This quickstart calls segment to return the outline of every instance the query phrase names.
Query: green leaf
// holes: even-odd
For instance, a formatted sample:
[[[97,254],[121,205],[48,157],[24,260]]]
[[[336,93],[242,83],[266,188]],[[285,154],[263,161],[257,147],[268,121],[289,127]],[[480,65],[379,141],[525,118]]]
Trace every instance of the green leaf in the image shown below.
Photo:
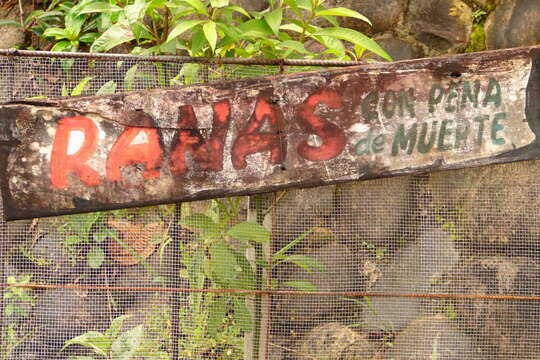
[[[131,317],[131,315],[124,315],[117,317],[111,321],[111,323],[108,329],[106,330],[105,335],[106,336],[112,341],[113,339],[117,338],[121,331],[124,320],[125,320]]]
[[[206,8],[206,5],[199,0],[182,0],[182,2],[187,4],[197,11],[198,13],[206,16],[210,16]]]
[[[167,38],[167,42],[168,42],[174,39],[183,33],[200,24],[204,22],[203,20],[187,20],[185,21],[181,21],[176,25],[173,27],[169,34]]]
[[[375,41],[361,33],[352,29],[336,27],[327,28],[321,29],[311,35],[316,35],[332,37],[350,42],[354,44],[359,45],[389,61],[392,61],[392,59],[385,50],[378,45]]]
[[[238,26],[238,29],[240,33],[241,37],[247,39],[255,37],[266,38],[273,35],[273,31],[264,20],[258,19],[254,19],[243,23]]]
[[[218,35],[216,29],[216,23],[212,21],[207,21],[203,26],[203,31],[207,40],[210,45],[213,53],[215,50]]]
[[[309,256],[301,255],[291,255],[283,258],[279,263],[285,262],[294,264],[309,272],[316,270],[319,271],[324,271],[324,265],[320,261],[315,258]]]
[[[210,3],[212,7],[216,8],[220,8],[225,7],[229,5],[229,0],[210,0]]]
[[[186,217],[181,220],[181,225],[192,231],[195,231],[204,233],[211,232],[215,232],[217,227],[218,227],[216,223],[208,216],[203,214],[198,213]]]
[[[122,11],[122,8],[118,6],[105,2],[100,2],[102,1],[96,2],[92,1],[81,7],[78,13],[82,15],[82,14],[97,13],[106,13],[117,12]]]
[[[310,54],[310,53],[307,49],[306,51],[304,44],[301,42],[293,40],[287,40],[280,43],[276,46],[279,49],[286,49],[294,51],[300,54]]]
[[[253,323],[251,314],[248,309],[245,303],[245,299],[242,297],[236,297],[234,300],[234,318],[242,330],[247,333],[251,332],[253,329]]]
[[[241,272],[241,268],[237,262],[233,252],[229,248],[229,247],[222,243],[213,243],[209,250],[210,254],[210,259],[209,264],[213,279],[221,286],[228,288],[237,280],[237,276]]]
[[[252,241],[259,243],[268,243],[270,240],[270,232],[265,228],[261,225],[255,222],[241,222],[230,228],[227,234],[232,237],[243,242],[248,243]]]
[[[97,95],[114,94],[116,91],[117,85],[115,81],[114,80],[110,80],[100,87],[100,89],[96,92],[96,96]]]
[[[100,267],[102,265],[105,258],[105,254],[102,248],[98,246],[94,246],[96,247],[91,248],[87,255],[87,262],[90,267],[96,269]]]
[[[10,26],[11,27],[22,27],[21,23],[16,21],[3,19],[0,19],[0,27]]]
[[[111,352],[113,360],[132,360],[139,349],[141,345],[144,335],[144,325],[139,325],[126,332],[122,333],[113,343],[111,347]]]
[[[94,42],[100,35],[101,34],[94,32],[90,32],[92,33],[87,33],[82,35],[79,39],[79,41],[85,43],[90,44]]]
[[[82,94],[87,87],[92,77],[86,77],[80,81],[71,92],[71,96],[78,96]]]
[[[278,251],[272,256],[273,261],[276,261],[283,258],[283,255],[289,250],[295,246],[303,240],[315,230],[311,229],[307,231],[300,235]]]
[[[108,357],[109,350],[111,345],[110,339],[101,333],[96,331],[89,331],[81,335],[66,341],[63,346],[61,350],[62,351],[67,347],[71,345],[77,344],[86,347],[90,348],[97,354],[106,357]]]
[[[142,19],[144,16],[145,11],[147,7],[147,2],[144,0],[134,0],[136,1],[132,4],[125,7],[124,12],[126,18],[129,23],[129,24],[133,24]]]
[[[373,25],[372,24],[368,18],[358,12],[351,9],[349,9],[341,7],[337,7],[337,8],[326,9],[318,11],[316,11],[315,15],[318,16],[338,16],[355,18],[366,22],[371,25]]]
[[[207,323],[207,329],[208,335],[215,338],[218,333],[219,328],[224,319],[226,315],[227,309],[227,298],[223,296],[217,296],[211,304],[209,308],[209,313]]]
[[[277,9],[265,15],[264,17],[268,25],[272,30],[276,36],[278,36],[279,30],[282,22],[283,16],[283,10],[281,9]]]
[[[70,40],[76,40],[79,36],[79,34],[83,25],[87,18],[83,15],[78,15],[75,11],[70,11],[65,17],[66,34]]]
[[[318,290],[316,286],[310,282],[308,281],[303,281],[297,280],[299,281],[290,281],[282,283],[281,285],[286,286],[288,286],[294,288],[295,290],[307,292],[315,292]]]
[[[247,17],[247,18],[251,18],[251,15],[243,8],[239,6],[232,5],[221,9],[224,10],[228,10],[236,12],[241,14]]]
[[[109,50],[119,45],[124,43],[129,42],[135,38],[131,29],[128,24],[122,23],[116,23],[101,35],[92,45],[90,49],[91,52],[104,52]]]
[[[138,64],[135,64],[127,71],[124,77],[124,89],[127,91],[131,91],[135,89],[135,82],[138,68]]]
[[[101,228],[94,233],[93,234],[93,240],[98,243],[102,243],[107,238],[109,234],[109,230],[106,228]]]
[[[53,37],[58,40],[68,38],[68,36],[65,29],[54,27],[52,28],[48,28],[43,32],[43,36],[48,37]]]
[[[51,48],[51,51],[59,51],[57,52],[65,51],[69,51],[71,48],[71,42],[66,40],[58,42]]]

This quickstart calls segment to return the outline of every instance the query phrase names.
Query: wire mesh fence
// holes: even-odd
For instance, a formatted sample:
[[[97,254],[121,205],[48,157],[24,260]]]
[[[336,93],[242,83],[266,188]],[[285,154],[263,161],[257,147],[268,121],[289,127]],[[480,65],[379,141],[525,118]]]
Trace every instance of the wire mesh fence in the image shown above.
[[[539,165],[536,161],[498,166],[287,191],[272,194],[4,223],[2,229],[2,338],[0,359],[273,359],[277,360],[316,359],[537,359],[540,348],[540,289],[538,179]],[[249,65],[198,65],[195,78],[187,79],[185,65],[105,60],[89,65],[94,60],[74,59],[66,73],[62,59],[39,58],[1,59],[3,100],[67,94],[95,94],[108,83],[108,92],[174,85],[194,83],[295,70]],[[210,76],[215,69],[224,72]]]

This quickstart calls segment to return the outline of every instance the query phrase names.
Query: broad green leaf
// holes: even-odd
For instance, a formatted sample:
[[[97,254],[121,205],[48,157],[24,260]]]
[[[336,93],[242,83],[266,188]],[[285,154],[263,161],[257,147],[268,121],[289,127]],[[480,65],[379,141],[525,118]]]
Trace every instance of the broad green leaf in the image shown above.
[[[16,21],[3,19],[0,19],[0,27],[8,26],[13,27],[22,27],[21,23]]]
[[[87,255],[87,262],[89,267],[96,269],[100,267],[102,265],[105,258],[105,254],[102,248],[98,246],[95,246],[90,249]]]
[[[217,25],[219,29],[225,33],[225,35],[231,38],[233,42],[237,42],[240,38],[239,39],[240,34],[238,32],[235,27],[230,27],[229,25],[222,23],[218,22]],[[222,42],[220,42],[220,46],[222,46]]]
[[[251,15],[243,8],[239,6],[232,5],[224,8],[221,10],[228,10],[236,12],[241,14],[247,17],[247,18],[251,18]]]
[[[203,20],[187,20],[185,21],[181,21],[176,25],[173,27],[169,34],[167,38],[167,42],[168,42],[174,39],[183,33],[200,24],[204,22]]]
[[[86,33],[82,35],[79,39],[79,41],[85,43],[90,44],[94,42],[100,35],[101,34],[94,32],[90,32],[92,33]]]
[[[58,27],[54,27],[52,28],[48,28],[43,32],[43,36],[50,37],[55,37],[56,40],[65,39],[63,38],[68,38],[68,36],[65,29],[57,28]]]
[[[291,31],[299,33],[301,33],[304,31],[302,27],[292,23],[288,23],[288,24],[281,25],[280,29],[283,30]]]
[[[226,315],[227,309],[227,298],[223,296],[217,296],[211,304],[209,308],[209,313],[207,323],[207,331],[209,336],[215,337],[218,333],[219,327],[223,321]]]
[[[104,52],[109,50],[123,43],[129,42],[135,38],[131,29],[127,24],[123,23],[116,23],[101,35],[92,45],[90,49],[91,52]]]
[[[217,224],[208,216],[203,214],[198,213],[186,217],[181,220],[181,225],[192,231],[205,232],[213,232],[217,228]]]
[[[372,24],[368,18],[358,12],[351,9],[344,8],[342,7],[337,7],[339,8],[334,8],[321,10],[316,12],[316,16],[335,16],[350,17],[358,19],[366,22],[371,25],[373,25]]]
[[[247,333],[251,332],[253,329],[253,322],[251,314],[248,309],[245,303],[245,299],[242,297],[236,297],[234,300],[234,318],[242,330]]]
[[[310,54],[310,53],[307,49],[306,51],[304,44],[301,42],[293,40],[288,40],[280,42],[277,46],[277,48],[282,49],[287,49],[295,51],[298,53],[303,54]]]
[[[273,35],[273,31],[264,20],[258,19],[254,19],[243,23],[238,26],[238,29],[242,38],[246,38],[247,39],[255,37],[265,38]]]
[[[389,61],[392,61],[392,59],[385,50],[378,45],[375,41],[361,33],[352,29],[336,27],[327,28],[321,29],[314,33],[313,35],[327,36],[347,41],[352,43],[356,45],[359,45]]]
[[[86,77],[80,81],[71,92],[71,96],[78,96],[82,94],[87,87],[92,77]]]
[[[210,3],[212,7],[216,8],[220,8],[225,7],[229,5],[229,0],[210,0]]]
[[[97,95],[114,94],[116,91],[117,85],[115,81],[114,80],[110,80],[100,87],[100,89],[96,92],[96,96]],[[101,236],[105,235],[106,236],[109,234],[107,233],[106,233]]]
[[[242,270],[237,262],[233,252],[225,244],[221,243],[215,243],[209,248],[210,256],[210,262],[209,260],[210,269],[213,279],[221,286],[230,287],[230,285],[236,281],[238,275]]]
[[[308,281],[303,281],[297,280],[299,281],[290,281],[282,283],[281,285],[286,286],[288,286],[294,288],[295,290],[309,292],[315,292],[318,290],[316,286],[312,283]]]
[[[182,0],[182,2],[186,3],[194,9],[200,14],[207,16],[209,16],[209,14],[206,8],[206,5],[199,0]]]
[[[131,317],[131,315],[122,315],[118,317],[117,317],[111,321],[111,323],[108,329],[106,330],[105,335],[106,336],[112,341],[113,339],[117,338],[120,333],[123,324],[125,320]]]
[[[261,225],[255,222],[242,222],[235,225],[228,231],[228,235],[234,238],[243,242],[248,243],[252,241],[259,243],[268,243],[270,240],[270,232],[265,228]]]
[[[236,278],[232,285],[236,288],[247,290],[252,290],[256,288],[256,279],[255,274],[253,268],[246,258],[246,256],[235,250],[231,249],[234,254],[237,263],[241,267],[241,272],[237,272]],[[267,266],[264,262],[261,266]]]
[[[137,352],[140,348],[144,335],[144,325],[140,325],[133,328],[117,337],[112,344],[111,349],[112,359],[117,360],[132,360]]]
[[[276,36],[278,35],[280,27],[282,22],[283,16],[283,10],[281,9],[277,9],[265,15],[264,17],[268,25],[272,30]]]
[[[96,331],[88,331],[88,332],[66,341],[63,346],[61,350],[62,351],[67,347],[71,345],[77,344],[86,347],[90,348],[97,354],[106,357],[108,357],[109,350],[111,345],[110,339],[101,333]]]
[[[51,49],[51,51],[59,51],[57,52],[64,51],[68,51],[71,49],[71,45],[72,46],[70,41],[64,40],[65,41],[60,41],[55,44]]]
[[[202,29],[202,26],[199,25],[194,28],[193,34],[191,38],[191,47],[189,50],[191,56],[202,56],[204,55],[203,50],[207,43],[208,43]]]
[[[66,36],[71,40],[76,40],[79,36],[83,25],[87,18],[83,15],[79,15],[73,11],[71,11],[65,16]]]
[[[131,91],[135,89],[135,82],[138,69],[138,64],[135,64],[127,71],[124,77],[124,90],[129,91]]]
[[[129,23],[129,24],[133,24],[137,22],[143,18],[147,6],[147,2],[144,0],[135,0],[135,2],[131,5],[126,6],[124,10],[124,13],[126,18]]]
[[[316,270],[317,271],[324,271],[324,265],[320,261],[315,258],[309,256],[301,255],[291,255],[283,258],[279,263],[285,262],[294,264],[309,272]]]
[[[82,6],[78,12],[80,14],[99,13],[101,13],[108,12],[106,13],[117,12],[124,10],[120,7],[106,2],[99,1],[97,2],[88,2],[86,5]]]
[[[203,31],[207,40],[210,45],[213,53],[215,50],[218,35],[216,29],[216,23],[212,21],[207,21],[203,26]]]

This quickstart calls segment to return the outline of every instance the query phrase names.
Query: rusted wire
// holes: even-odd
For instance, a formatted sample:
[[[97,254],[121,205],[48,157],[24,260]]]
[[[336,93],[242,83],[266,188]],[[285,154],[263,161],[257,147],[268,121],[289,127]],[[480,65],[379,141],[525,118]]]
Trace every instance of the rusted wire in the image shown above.
[[[317,291],[311,292],[291,290],[257,290],[210,288],[194,289],[184,288],[144,287],[126,287],[110,286],[67,284],[12,284],[2,283],[0,288],[14,287],[32,289],[69,289],[84,290],[107,291],[159,292],[192,293],[208,293],[221,294],[244,295],[259,295],[268,296],[273,295],[308,296],[324,296],[347,297],[391,297],[414,298],[441,299],[458,299],[501,300],[534,301],[540,301],[540,296],[499,295],[463,294],[430,294],[408,293],[377,293],[367,292]]]
[[[12,49],[0,49],[0,56],[15,57],[40,57],[63,58],[80,58],[96,60],[132,60],[152,62],[192,63],[213,64],[220,65],[227,64],[244,65],[287,66],[305,66],[338,67],[345,67],[366,64],[366,62],[352,61],[325,60],[287,59],[271,59],[249,58],[212,58],[179,56],[149,56],[125,54],[95,53],[69,52],[36,51]]]

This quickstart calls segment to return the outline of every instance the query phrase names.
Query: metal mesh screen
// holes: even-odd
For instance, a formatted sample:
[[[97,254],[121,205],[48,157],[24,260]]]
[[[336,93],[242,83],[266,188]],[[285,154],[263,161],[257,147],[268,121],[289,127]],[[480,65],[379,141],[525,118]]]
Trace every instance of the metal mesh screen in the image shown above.
[[[257,196],[2,223],[2,273],[1,359],[280,359],[387,359],[537,359],[540,348],[540,311],[539,212],[537,204],[540,166],[536,161],[514,164],[355,183]],[[0,58],[3,100],[67,94],[94,94],[108,83],[118,91],[276,73],[280,68],[237,65],[197,65],[194,77],[186,76],[186,64],[74,60],[66,71],[65,59],[35,58]]]

